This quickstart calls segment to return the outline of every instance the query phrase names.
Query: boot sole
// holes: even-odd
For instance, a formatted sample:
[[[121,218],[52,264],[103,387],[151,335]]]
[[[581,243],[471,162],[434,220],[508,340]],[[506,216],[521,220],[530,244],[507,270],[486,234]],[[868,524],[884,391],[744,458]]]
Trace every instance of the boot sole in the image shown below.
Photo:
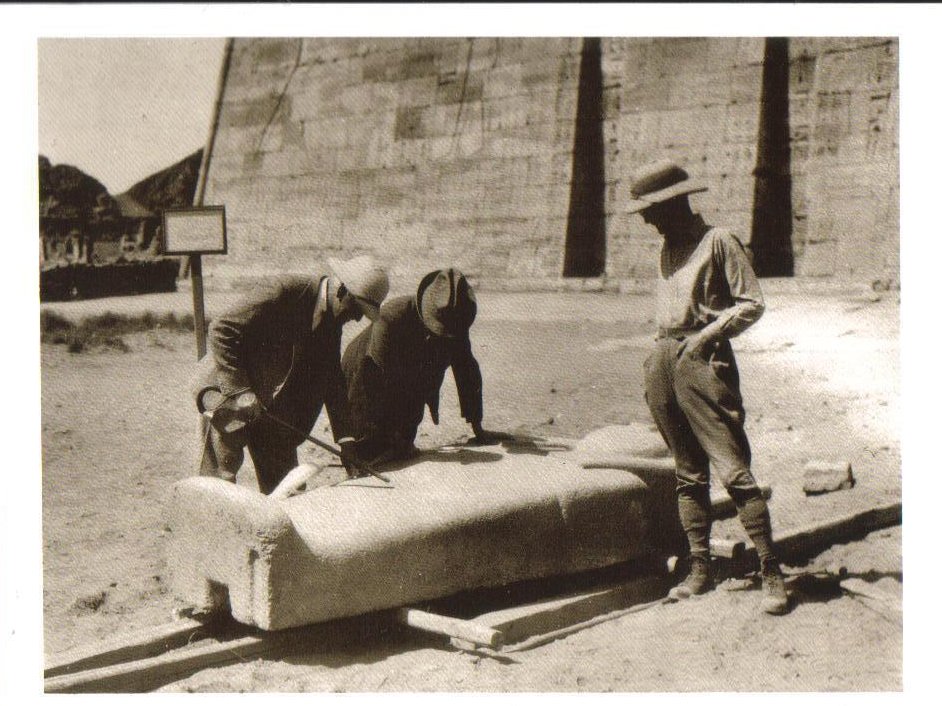
[[[789,608],[788,603],[784,603],[764,604],[760,606],[762,612],[772,615],[783,615],[787,613]]]

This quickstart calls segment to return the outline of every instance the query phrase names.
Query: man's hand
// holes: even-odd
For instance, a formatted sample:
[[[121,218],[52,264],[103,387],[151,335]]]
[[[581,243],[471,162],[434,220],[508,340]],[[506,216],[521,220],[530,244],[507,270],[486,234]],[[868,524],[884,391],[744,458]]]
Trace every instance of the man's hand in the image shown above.
[[[472,422],[472,428],[475,436],[468,442],[473,445],[491,445],[499,443],[503,441],[508,441],[514,438],[512,435],[500,432],[490,431],[483,428],[480,422]]]
[[[366,463],[360,456],[357,450],[355,441],[351,440],[344,440],[339,442],[341,453],[340,457],[341,463],[344,467],[349,478],[358,478],[369,474],[365,467]]]
[[[263,408],[256,394],[249,389],[245,389],[232,396],[226,396],[216,387],[208,387],[201,391],[197,401],[198,408],[204,416],[208,417],[215,428],[224,433],[236,433],[255,421],[263,413]]]
[[[678,359],[682,357],[688,357],[694,359],[707,360],[709,356],[716,348],[718,344],[718,339],[705,332],[705,330],[687,337],[682,341],[677,354]]]
[[[255,420],[262,414],[262,406],[256,394],[252,390],[248,390],[236,396],[233,400],[233,406],[237,413],[240,419],[244,419],[248,423]]]

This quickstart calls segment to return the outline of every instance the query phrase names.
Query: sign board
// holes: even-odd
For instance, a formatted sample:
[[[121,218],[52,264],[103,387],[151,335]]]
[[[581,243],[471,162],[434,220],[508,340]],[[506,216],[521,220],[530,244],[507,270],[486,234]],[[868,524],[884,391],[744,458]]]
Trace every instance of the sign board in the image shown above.
[[[205,206],[198,207],[164,210],[163,215],[163,239],[164,255],[227,254],[225,206]]]

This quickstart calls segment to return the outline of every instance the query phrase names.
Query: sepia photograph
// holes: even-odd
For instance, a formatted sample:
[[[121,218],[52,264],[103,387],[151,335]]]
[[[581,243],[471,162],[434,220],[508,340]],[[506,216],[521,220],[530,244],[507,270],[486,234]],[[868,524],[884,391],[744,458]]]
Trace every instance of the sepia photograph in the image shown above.
[[[41,423],[36,468],[22,467],[37,494],[36,586],[36,674],[24,677],[37,693],[684,693],[904,693],[901,275],[901,102],[907,39],[892,25],[790,22],[675,31],[663,5],[658,26],[627,6],[607,6],[571,26],[473,21],[408,30],[403,22],[317,24],[318,8],[273,26],[117,27],[112,31],[42,23],[34,38],[36,139],[27,224],[38,239],[38,276],[21,297],[38,366],[30,395]],[[939,462],[913,458],[907,445],[907,492]],[[35,422],[24,418],[25,443],[36,441]],[[470,5],[451,12],[477,21]]]

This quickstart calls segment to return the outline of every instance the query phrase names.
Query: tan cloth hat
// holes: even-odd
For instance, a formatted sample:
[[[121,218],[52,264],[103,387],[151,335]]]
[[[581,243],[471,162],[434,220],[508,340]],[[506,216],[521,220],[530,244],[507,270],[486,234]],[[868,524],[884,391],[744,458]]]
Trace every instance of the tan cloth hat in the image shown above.
[[[365,316],[375,322],[379,317],[380,306],[387,295],[390,288],[388,276],[385,270],[377,265],[369,255],[362,255],[346,260],[340,260],[333,258],[327,258],[328,266],[350,293],[354,296]]]
[[[627,205],[626,213],[637,213],[654,204],[666,201],[677,196],[705,191],[707,187],[698,181],[690,179],[688,172],[669,159],[665,159],[645,165],[639,168],[632,179],[630,187],[630,199]]]
[[[448,338],[458,338],[466,335],[476,316],[476,299],[472,287],[464,275],[458,269],[450,268],[429,273],[422,280],[417,291],[417,301],[421,318],[427,329],[436,335]]]

